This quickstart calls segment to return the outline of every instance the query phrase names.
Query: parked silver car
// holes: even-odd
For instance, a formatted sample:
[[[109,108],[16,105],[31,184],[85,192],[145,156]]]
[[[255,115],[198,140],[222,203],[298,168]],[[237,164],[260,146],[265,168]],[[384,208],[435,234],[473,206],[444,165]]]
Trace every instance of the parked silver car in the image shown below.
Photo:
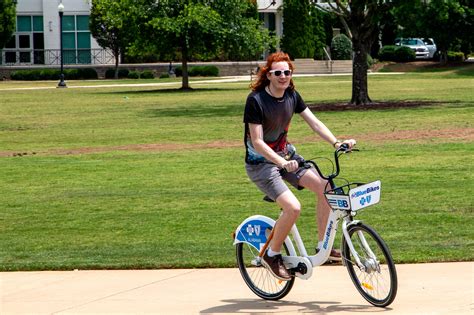
[[[429,52],[429,57],[431,60],[434,56],[437,50],[437,47],[433,39],[431,38],[421,38],[421,39],[424,43],[427,48],[428,48]]]
[[[428,48],[422,40],[418,38],[402,38],[395,41],[395,45],[406,46],[410,48],[415,52],[416,58],[417,59],[430,59],[430,53]],[[434,56],[434,51],[433,54]]]

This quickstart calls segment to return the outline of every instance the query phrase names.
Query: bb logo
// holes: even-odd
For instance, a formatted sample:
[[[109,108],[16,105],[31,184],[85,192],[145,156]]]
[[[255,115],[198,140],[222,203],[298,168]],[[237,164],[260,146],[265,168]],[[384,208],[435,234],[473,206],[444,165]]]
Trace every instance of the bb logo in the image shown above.
[[[343,208],[347,208],[348,206],[348,202],[345,200],[337,200],[338,206],[339,207]]]

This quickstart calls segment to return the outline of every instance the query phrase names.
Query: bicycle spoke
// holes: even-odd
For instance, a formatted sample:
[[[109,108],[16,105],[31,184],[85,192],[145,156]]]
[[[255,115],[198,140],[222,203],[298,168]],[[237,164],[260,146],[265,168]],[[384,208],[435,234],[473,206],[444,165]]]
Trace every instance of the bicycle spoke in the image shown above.
[[[386,306],[392,302],[396,293],[396,275],[393,263],[385,246],[379,236],[372,230],[364,225],[359,225],[351,228],[349,232],[354,249],[358,256],[364,268],[360,268],[355,262],[355,259],[347,244],[344,246],[344,256],[346,262],[346,266],[353,281],[359,291],[368,301],[377,306]]]
[[[242,275],[245,281],[252,291],[262,298],[274,300],[282,298],[291,290],[294,280],[286,281],[281,281],[274,277],[262,264],[255,264],[260,252],[252,246],[245,243],[237,244],[237,258]]]

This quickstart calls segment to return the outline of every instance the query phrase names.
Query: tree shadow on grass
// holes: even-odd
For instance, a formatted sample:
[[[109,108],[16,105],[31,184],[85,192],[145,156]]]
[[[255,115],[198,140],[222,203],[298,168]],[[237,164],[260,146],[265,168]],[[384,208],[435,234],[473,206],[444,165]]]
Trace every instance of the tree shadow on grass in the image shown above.
[[[229,91],[235,92],[239,90],[234,88],[196,88],[188,89],[184,90],[179,88],[163,88],[161,89],[137,90],[132,90],[110,91],[104,91],[93,93],[96,94],[108,94],[106,95],[115,94],[121,95],[128,94],[171,94],[188,95],[205,93],[212,92],[224,92]],[[141,89],[147,86],[139,86]]]
[[[221,117],[242,116],[244,108],[243,105],[209,106],[199,106],[187,107],[183,103],[183,107],[171,108],[150,109],[142,112],[144,116],[151,118],[174,117]]]

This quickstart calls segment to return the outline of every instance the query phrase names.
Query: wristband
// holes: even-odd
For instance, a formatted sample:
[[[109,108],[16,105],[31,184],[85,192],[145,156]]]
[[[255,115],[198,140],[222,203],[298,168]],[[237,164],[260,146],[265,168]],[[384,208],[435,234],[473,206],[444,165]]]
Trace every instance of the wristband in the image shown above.
[[[333,146],[334,148],[337,143],[341,143],[341,141],[340,140],[336,140],[333,144]]]

